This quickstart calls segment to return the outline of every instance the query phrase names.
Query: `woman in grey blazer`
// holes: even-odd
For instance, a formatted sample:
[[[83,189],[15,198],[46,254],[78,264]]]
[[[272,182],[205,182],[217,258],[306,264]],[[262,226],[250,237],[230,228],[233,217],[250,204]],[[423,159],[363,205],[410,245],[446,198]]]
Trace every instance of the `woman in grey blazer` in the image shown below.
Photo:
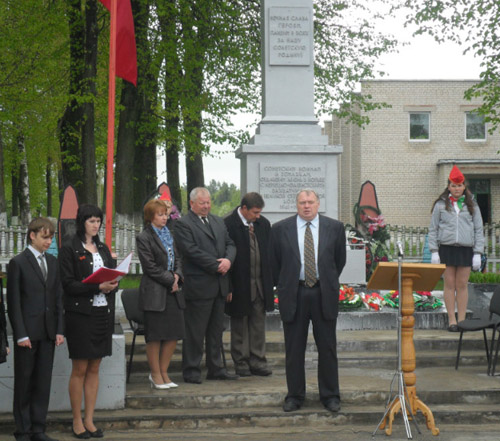
[[[138,255],[142,266],[143,274],[140,285],[139,306],[144,312],[145,320],[145,333],[147,357],[150,370],[149,380],[152,388],[159,389],[176,388],[177,384],[171,381],[167,371],[178,340],[184,339],[184,313],[185,303],[182,291],[180,287],[182,283],[181,261],[178,257],[172,234],[166,225],[172,206],[171,201],[167,200],[155,199],[148,202],[144,208],[145,229],[136,237]]]

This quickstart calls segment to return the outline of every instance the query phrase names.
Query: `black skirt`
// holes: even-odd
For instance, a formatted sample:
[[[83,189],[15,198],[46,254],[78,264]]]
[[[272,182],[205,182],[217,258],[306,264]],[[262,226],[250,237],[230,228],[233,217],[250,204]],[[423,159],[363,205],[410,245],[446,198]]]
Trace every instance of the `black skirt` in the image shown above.
[[[179,308],[175,295],[167,294],[166,301],[166,306],[164,311],[144,311],[145,331],[145,338],[146,342],[161,341],[180,340],[184,338],[184,314],[183,310]]]
[[[114,326],[114,318],[112,313],[107,305],[102,307],[92,307],[90,315],[83,314],[69,311],[65,313],[65,332],[70,359],[98,359],[106,356],[110,356],[112,352],[112,337]]]
[[[473,258],[473,248],[471,247],[452,246],[446,245],[440,245],[439,250],[439,254],[441,263],[450,266],[456,266],[471,267]]]

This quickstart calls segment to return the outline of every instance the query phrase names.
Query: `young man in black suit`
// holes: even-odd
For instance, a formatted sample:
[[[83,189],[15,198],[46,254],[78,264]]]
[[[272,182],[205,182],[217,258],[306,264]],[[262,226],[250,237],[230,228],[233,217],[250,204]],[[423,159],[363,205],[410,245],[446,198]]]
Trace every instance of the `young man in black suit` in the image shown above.
[[[51,221],[45,218],[36,218],[29,224],[27,235],[28,247],[9,262],[7,285],[8,315],[14,332],[14,398],[13,411],[16,427],[14,435],[17,441],[56,441],[45,434],[46,420],[49,402],[54,352],[54,344],[59,345],[64,342],[63,325],[62,288],[60,281],[57,261],[55,257],[46,253],[51,244],[55,229]]]
[[[318,195],[314,190],[304,189],[297,194],[297,214],[274,224],[272,228],[273,255],[273,273],[279,301],[279,308],[284,330],[286,358],[286,375],[288,391],[283,408],[285,412],[298,410],[304,402],[306,389],[305,378],[305,354],[310,320],[313,324],[313,332],[318,352],[318,381],[320,400],[327,410],[337,413],[340,409],[340,400],[336,343],[336,323],[338,312],[339,288],[339,277],[345,265],[346,259],[346,242],[344,226],[341,222],[318,214],[320,203]]]

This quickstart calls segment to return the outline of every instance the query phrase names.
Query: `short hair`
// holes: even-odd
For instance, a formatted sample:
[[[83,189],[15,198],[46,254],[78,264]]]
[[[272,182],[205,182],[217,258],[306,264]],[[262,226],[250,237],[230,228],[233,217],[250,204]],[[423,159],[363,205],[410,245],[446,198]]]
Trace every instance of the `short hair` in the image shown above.
[[[170,201],[158,199],[152,199],[145,204],[144,209],[144,221],[146,225],[150,225],[154,218],[156,213],[161,210],[165,210],[167,213],[172,207],[172,202]]]
[[[102,226],[103,220],[103,214],[102,210],[98,207],[94,205],[88,204],[83,204],[78,207],[76,222],[76,234],[81,241],[85,242],[85,235],[86,231],[85,228],[85,223],[89,218],[96,217],[100,219]],[[100,242],[98,235],[93,238],[95,242]]]
[[[319,201],[319,197],[316,191],[312,189],[307,188],[299,190],[296,196],[296,202],[298,202],[298,199],[301,193],[306,193],[307,195],[314,194],[315,197],[317,201]]]
[[[36,234],[41,231],[43,232],[47,231],[52,237],[55,232],[55,227],[53,223],[50,219],[43,217],[39,217],[34,219],[29,223],[27,233],[27,240],[28,244],[32,243],[30,235],[33,231]]]
[[[200,193],[202,193],[206,194],[210,197],[211,196],[209,191],[207,188],[203,187],[196,187],[192,189],[189,196],[190,201],[195,201]]]
[[[246,206],[247,209],[257,208],[262,209],[265,205],[265,203],[262,197],[259,193],[255,192],[249,192],[242,197],[240,207]]]

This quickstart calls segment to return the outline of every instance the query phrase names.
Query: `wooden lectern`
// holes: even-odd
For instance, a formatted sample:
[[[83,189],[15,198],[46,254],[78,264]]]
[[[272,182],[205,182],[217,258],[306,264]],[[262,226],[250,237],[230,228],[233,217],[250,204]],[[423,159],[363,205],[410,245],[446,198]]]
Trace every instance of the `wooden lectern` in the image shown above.
[[[416,395],[416,376],[414,372],[416,365],[415,349],[413,339],[413,332],[415,320],[414,315],[414,308],[413,291],[430,291],[435,287],[446,267],[444,264],[403,263],[401,271],[402,289],[400,294],[401,310],[401,364],[407,391],[409,403],[413,416],[420,410],[426,418],[427,428],[435,435],[439,435],[439,429],[435,427],[434,417],[431,410]],[[368,289],[398,290],[398,262],[380,262],[367,284]],[[395,416],[401,409],[401,403],[396,400],[380,425],[379,429],[384,429],[388,419],[388,426],[385,431],[388,436],[392,434],[392,425]]]

